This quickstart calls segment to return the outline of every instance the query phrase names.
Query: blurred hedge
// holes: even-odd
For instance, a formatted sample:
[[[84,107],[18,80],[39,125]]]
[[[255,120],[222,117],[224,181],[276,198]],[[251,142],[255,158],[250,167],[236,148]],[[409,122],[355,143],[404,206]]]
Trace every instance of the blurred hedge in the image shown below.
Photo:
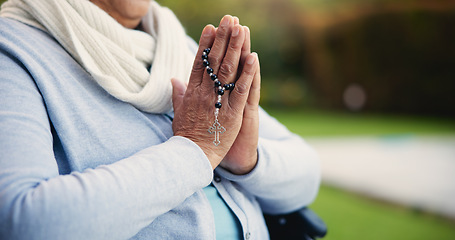
[[[455,8],[454,1],[421,1],[405,0],[401,1],[375,0],[362,1],[350,0],[339,1],[287,0],[216,1],[202,0],[196,4],[192,1],[163,1],[161,3],[173,9],[186,27],[190,35],[197,39],[203,26],[208,23],[216,24],[224,14],[239,15],[242,24],[249,25],[252,30],[253,50],[258,51],[261,61],[263,80],[262,105],[297,106],[301,105],[334,109],[344,109],[343,95],[348,85],[355,84],[365,91],[366,102],[361,110],[408,113],[446,115],[455,116],[455,98],[452,93],[455,89],[455,32],[452,28],[455,24]]]
[[[385,1],[376,1],[375,5],[367,4],[353,4],[338,8],[333,8],[329,11],[322,11],[316,16],[308,16],[303,19],[303,27],[307,34],[313,35],[305,39],[306,49],[312,51],[307,54],[308,74],[320,105],[332,108],[342,108],[344,104],[341,100],[346,87],[354,83],[363,87],[367,97],[365,109],[379,111],[455,116],[455,97],[453,93],[455,89],[455,32],[452,28],[455,24],[455,1],[408,1],[392,3]]]

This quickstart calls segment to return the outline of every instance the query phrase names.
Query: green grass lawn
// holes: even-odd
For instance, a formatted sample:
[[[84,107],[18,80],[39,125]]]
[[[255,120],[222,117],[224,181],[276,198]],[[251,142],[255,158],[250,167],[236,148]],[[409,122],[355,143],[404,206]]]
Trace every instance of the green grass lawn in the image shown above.
[[[455,221],[448,220],[431,214],[419,212],[409,208],[397,206],[380,202],[338,189],[326,186],[322,186],[316,201],[309,207],[313,210],[325,221],[328,226],[328,233],[325,239],[330,240],[356,240],[360,239],[371,240],[383,240],[388,239],[399,240],[430,240],[434,239],[441,240],[455,240]]]
[[[271,115],[275,117],[292,131],[304,137],[311,136],[348,136],[371,135],[399,135],[404,134],[427,135],[455,135],[455,119],[449,119],[430,117],[420,117],[400,115],[361,114],[359,113],[335,112],[308,110],[299,109],[295,110],[266,109]]]
[[[433,214],[419,212],[409,207],[395,205],[382,202],[343,190],[323,185],[316,200],[310,207],[322,217],[327,224],[329,229],[326,240],[351,240],[364,239],[369,240],[400,239],[419,240],[438,239],[455,240],[455,220],[448,220]],[[413,135],[455,135],[455,120],[437,118],[387,115],[371,115],[348,113],[299,110],[290,111],[275,109],[265,109],[284,124],[292,131],[306,137],[355,136]]]

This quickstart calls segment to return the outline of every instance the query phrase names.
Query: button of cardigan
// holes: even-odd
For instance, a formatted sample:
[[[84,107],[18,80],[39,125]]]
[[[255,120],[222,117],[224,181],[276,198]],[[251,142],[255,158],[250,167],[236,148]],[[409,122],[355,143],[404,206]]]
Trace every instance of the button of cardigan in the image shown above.
[[[221,177],[217,175],[214,176],[214,181],[217,182],[221,182]]]
[[[250,239],[251,233],[249,232],[248,231],[245,235],[245,239]]]

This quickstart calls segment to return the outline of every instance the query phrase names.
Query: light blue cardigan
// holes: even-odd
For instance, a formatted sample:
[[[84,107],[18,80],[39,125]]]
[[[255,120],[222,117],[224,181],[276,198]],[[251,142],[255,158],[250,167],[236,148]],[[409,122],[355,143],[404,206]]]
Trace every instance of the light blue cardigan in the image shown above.
[[[207,158],[198,146],[186,138],[173,136],[171,125],[171,115],[158,115],[143,113],[130,105],[114,98],[97,85],[90,75],[47,33],[13,20],[0,17],[0,239],[215,239],[215,232],[213,212],[202,189],[214,179],[213,184],[240,221],[245,238],[267,240],[268,234],[261,212],[282,213],[292,211],[310,203],[316,196],[320,180],[320,169],[316,154],[301,138],[291,133],[261,109],[260,116],[259,162],[250,174],[240,176],[231,174],[219,167],[213,172]]]

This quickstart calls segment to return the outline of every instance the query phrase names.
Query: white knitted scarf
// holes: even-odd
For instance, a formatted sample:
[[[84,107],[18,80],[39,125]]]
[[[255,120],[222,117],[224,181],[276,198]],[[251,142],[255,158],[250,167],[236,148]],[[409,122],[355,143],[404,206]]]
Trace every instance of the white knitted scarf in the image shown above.
[[[97,83],[113,96],[134,106],[143,111],[153,113],[164,113],[172,110],[172,87],[169,80],[174,77],[183,81],[188,81],[194,55],[189,48],[187,37],[183,28],[174,14],[168,9],[152,2],[148,13],[142,20],[142,26],[145,32],[125,28],[106,13],[88,0],[10,0],[2,5],[0,16],[11,18],[44,30],[51,34],[93,77]],[[150,73],[147,68],[151,66]]]

